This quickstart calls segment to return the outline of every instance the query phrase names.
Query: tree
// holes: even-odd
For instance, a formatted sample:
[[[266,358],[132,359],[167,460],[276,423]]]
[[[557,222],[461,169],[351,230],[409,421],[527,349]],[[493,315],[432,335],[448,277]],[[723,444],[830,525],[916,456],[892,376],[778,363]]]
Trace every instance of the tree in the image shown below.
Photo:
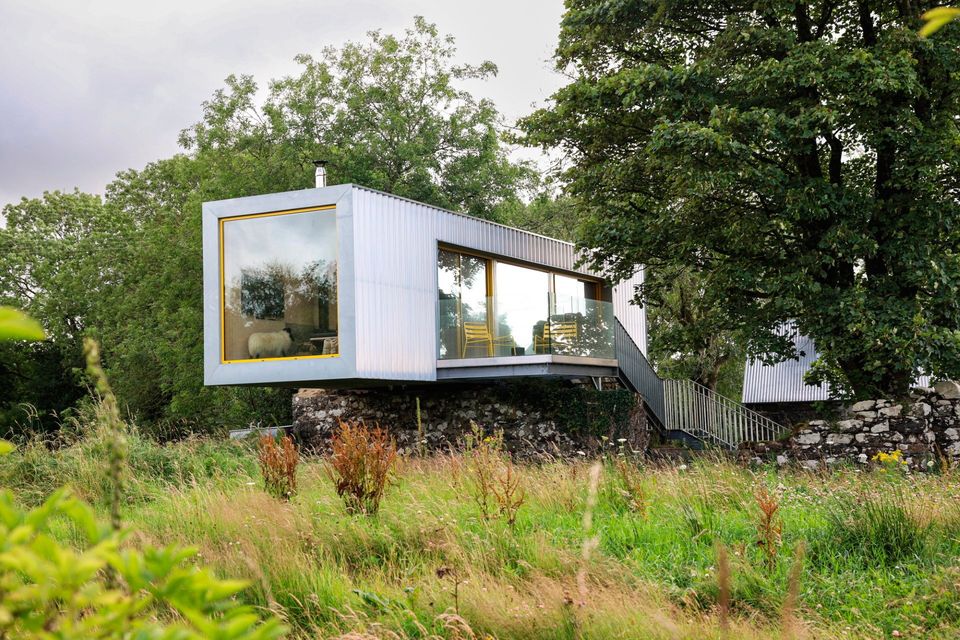
[[[205,201],[313,187],[312,159],[328,158],[332,180],[358,183],[492,219],[519,202],[519,196],[535,178],[529,166],[508,160],[495,107],[457,87],[462,80],[487,78],[496,71],[492,64],[456,66],[453,39],[439,35],[436,28],[419,18],[401,37],[372,32],[368,41],[325,50],[319,60],[300,55],[302,74],[272,82],[263,106],[256,105],[257,86],[251,77],[233,77],[203,105],[202,119],[180,136],[187,152],[118,174],[103,199],[85,194],[50,194],[6,208],[7,229],[0,229],[0,302],[24,307],[43,322],[51,339],[41,345],[7,345],[0,348],[17,353],[0,372],[0,379],[17,381],[0,406],[0,420],[14,420],[18,402],[33,402],[49,417],[82,396],[83,389],[69,370],[80,365],[81,337],[90,333],[103,343],[105,364],[123,407],[144,426],[176,433],[290,420],[290,389],[203,387],[201,204]],[[45,383],[45,372],[57,373],[58,386]],[[66,385],[71,393],[55,393]]]
[[[476,98],[456,84],[468,80],[484,80],[498,71],[490,61],[475,65],[454,65],[456,51],[452,36],[440,36],[436,26],[417,16],[414,27],[397,36],[371,31],[365,43],[350,42],[339,48],[325,47],[320,58],[300,54],[296,59],[303,68],[300,74],[271,82],[267,99],[259,109],[255,102],[257,87],[250,76],[234,77],[204,105],[204,118],[180,136],[183,146],[202,155],[219,151],[231,170],[253,178],[254,168],[261,173],[253,181],[267,180],[273,189],[312,186],[311,161],[324,158],[330,162],[329,174],[334,181],[351,181],[406,197],[486,218],[496,218],[498,207],[518,201],[518,194],[531,185],[535,174],[527,164],[510,161],[503,141],[499,114],[491,101]]]
[[[508,225],[550,237],[571,242],[576,241],[578,230],[584,220],[582,209],[572,198],[563,195],[555,196],[542,185],[539,193],[528,202],[517,201],[502,207],[500,221]]]
[[[30,423],[33,428],[49,431],[57,428],[59,418],[86,392],[72,370],[82,364],[80,340],[83,334],[101,316],[103,295],[117,279],[132,227],[117,211],[105,205],[100,197],[83,193],[47,192],[40,198],[4,206],[5,227],[0,229],[0,303],[20,307],[41,319],[50,339],[41,343],[0,343],[0,382],[5,392],[0,404],[0,427],[7,431],[17,423]]]
[[[729,329],[730,323],[721,303],[716,299],[717,291],[709,282],[687,267],[646,271],[645,280],[651,293],[648,301],[649,357],[661,377],[689,379],[730,397],[739,397],[742,384],[742,367],[744,355],[741,337]]]
[[[860,396],[902,394],[920,370],[944,376],[960,376],[960,226],[960,145],[958,141],[960,30],[950,26],[928,41],[917,36],[922,3],[839,0],[748,3],[678,0],[655,2],[572,0],[564,17],[556,62],[575,78],[553,96],[553,103],[522,122],[529,143],[560,147],[569,155],[568,190],[591,208],[584,243],[593,265],[623,276],[642,263],[653,270],[689,268],[707,281],[732,330],[746,336],[748,352],[769,362],[795,355],[775,330],[789,320],[815,341],[821,356],[809,381],[829,380],[836,392]],[[655,299],[666,282],[653,282],[639,294],[643,300]]]

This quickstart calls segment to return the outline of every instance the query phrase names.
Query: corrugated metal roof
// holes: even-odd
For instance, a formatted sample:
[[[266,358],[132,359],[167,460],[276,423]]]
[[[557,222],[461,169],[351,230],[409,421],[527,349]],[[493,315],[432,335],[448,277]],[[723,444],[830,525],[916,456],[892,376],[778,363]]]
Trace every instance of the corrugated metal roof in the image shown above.
[[[828,384],[810,385],[804,383],[804,376],[810,369],[814,361],[819,357],[812,339],[802,335],[791,327],[784,327],[783,332],[790,332],[793,343],[799,357],[773,365],[766,365],[758,361],[748,361],[745,368],[742,400],[743,404],[760,403],[807,402],[831,400],[830,388]],[[930,385],[930,376],[919,376],[915,382],[915,386],[925,387]]]

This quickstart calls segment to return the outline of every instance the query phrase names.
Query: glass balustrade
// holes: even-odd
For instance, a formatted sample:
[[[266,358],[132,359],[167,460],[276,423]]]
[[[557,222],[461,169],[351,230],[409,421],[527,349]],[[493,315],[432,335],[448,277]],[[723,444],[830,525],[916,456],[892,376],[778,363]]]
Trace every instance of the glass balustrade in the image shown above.
[[[479,298],[455,297],[441,297],[439,304],[439,359],[454,359],[540,355],[547,354],[611,359],[615,357],[613,337],[614,315],[611,303],[573,295],[535,294],[524,297],[512,291],[512,295]]]

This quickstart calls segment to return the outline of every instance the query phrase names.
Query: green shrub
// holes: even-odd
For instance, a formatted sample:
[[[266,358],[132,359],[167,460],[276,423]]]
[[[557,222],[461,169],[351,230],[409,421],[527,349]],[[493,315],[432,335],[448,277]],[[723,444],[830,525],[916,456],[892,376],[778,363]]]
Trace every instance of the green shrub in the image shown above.
[[[195,552],[174,547],[137,551],[120,549],[122,536],[97,521],[91,508],[62,489],[52,495],[39,507],[26,511],[16,504],[11,491],[0,492],[0,632],[0,637],[77,639],[126,637],[147,638],[267,640],[280,637],[284,630],[276,619],[263,620],[248,607],[237,606],[231,599],[245,587],[243,582],[217,580],[208,571],[195,568],[190,562]],[[79,549],[68,548],[55,540],[51,532],[52,525],[62,526],[64,519],[78,532]]]
[[[174,443],[161,444],[132,429],[127,432],[127,463],[129,470],[124,497],[126,503],[143,503],[167,492],[170,487],[184,487],[205,479],[242,480],[254,477],[256,464],[250,453],[250,446],[244,443],[195,437]],[[29,440],[10,455],[0,457],[0,485],[12,489],[21,501],[30,505],[38,505],[61,486],[68,485],[83,499],[96,505],[107,505],[112,489],[109,476],[105,472],[105,438],[90,427],[90,435],[67,446],[51,448],[41,440]]]

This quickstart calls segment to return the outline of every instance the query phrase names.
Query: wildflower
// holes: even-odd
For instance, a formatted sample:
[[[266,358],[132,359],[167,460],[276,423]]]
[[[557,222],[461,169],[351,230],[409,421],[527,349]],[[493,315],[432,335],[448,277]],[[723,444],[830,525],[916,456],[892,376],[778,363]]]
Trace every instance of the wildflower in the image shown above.
[[[683,471],[687,469],[687,465],[685,464],[681,464],[678,468],[678,470]]]

